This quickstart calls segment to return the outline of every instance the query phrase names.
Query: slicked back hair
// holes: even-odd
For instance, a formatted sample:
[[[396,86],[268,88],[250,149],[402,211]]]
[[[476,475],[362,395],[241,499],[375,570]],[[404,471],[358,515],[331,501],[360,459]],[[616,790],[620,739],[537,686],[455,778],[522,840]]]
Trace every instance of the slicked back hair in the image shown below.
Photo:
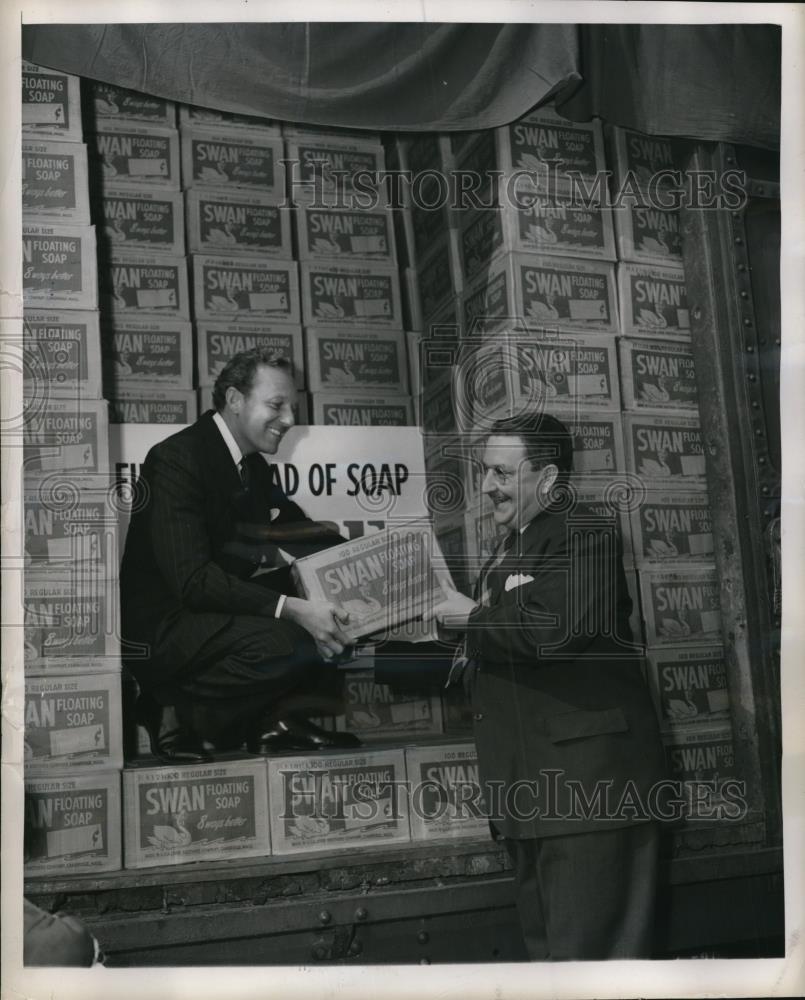
[[[535,470],[550,464],[556,465],[559,471],[556,483],[561,484],[567,481],[572,470],[573,458],[573,442],[569,430],[560,420],[549,414],[537,412],[521,414],[497,420],[491,426],[485,438],[497,435],[515,436],[520,438],[531,466]]]
[[[226,394],[229,387],[237,388],[243,395],[247,395],[253,386],[257,370],[261,366],[273,367],[285,372],[293,382],[295,373],[293,364],[288,358],[270,348],[255,348],[237,354],[230,359],[216,379],[213,391],[213,406],[220,413],[226,405]]]

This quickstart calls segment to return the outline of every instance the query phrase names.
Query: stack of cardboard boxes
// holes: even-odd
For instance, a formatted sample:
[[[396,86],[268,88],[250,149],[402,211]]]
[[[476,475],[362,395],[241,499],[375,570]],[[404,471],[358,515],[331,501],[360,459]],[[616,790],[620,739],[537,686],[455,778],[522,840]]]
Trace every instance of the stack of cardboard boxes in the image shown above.
[[[101,397],[101,352],[99,336],[95,233],[90,223],[87,154],[82,135],[79,78],[26,63],[22,64],[24,317],[24,601],[26,874],[57,874],[113,871],[121,866],[120,770],[123,766],[118,628],[116,517],[110,501],[107,404]]]

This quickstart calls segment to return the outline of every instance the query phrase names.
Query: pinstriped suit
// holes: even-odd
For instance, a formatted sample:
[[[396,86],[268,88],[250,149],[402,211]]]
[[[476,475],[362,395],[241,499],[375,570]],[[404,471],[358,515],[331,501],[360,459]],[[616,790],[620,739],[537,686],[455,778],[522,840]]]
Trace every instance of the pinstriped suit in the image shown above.
[[[256,543],[240,527],[308,521],[303,511],[272,483],[269,466],[258,453],[246,457],[251,480],[247,491],[210,411],[193,424],[153,447],[145,459],[137,493],[140,502],[132,515],[121,567],[121,595],[124,660],[141,686],[167,705],[181,698],[211,702],[229,698],[228,706],[214,724],[218,729],[247,710],[254,715],[297,684],[309,680],[308,666],[321,664],[311,638],[303,628],[275,616],[280,593],[250,578],[259,565],[281,565],[274,545]],[[343,541],[333,532],[320,545],[289,544],[282,547],[296,557]],[[270,573],[272,583],[278,578],[286,590],[288,574]]]

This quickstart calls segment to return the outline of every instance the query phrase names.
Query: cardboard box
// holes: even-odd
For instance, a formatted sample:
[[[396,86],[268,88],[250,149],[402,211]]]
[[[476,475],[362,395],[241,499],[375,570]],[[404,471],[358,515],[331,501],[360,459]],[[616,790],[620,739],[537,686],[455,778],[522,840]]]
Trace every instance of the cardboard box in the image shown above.
[[[204,185],[254,188],[273,198],[275,205],[285,199],[285,168],[282,162],[284,157],[282,140],[270,135],[229,128],[222,125],[213,129],[202,127],[184,127],[181,132],[181,147],[183,186],[187,188]]]
[[[110,423],[133,423],[183,425],[193,423],[198,418],[197,397],[194,390],[166,388],[159,384],[150,387],[144,383],[133,387],[115,386],[107,390],[109,397]]]
[[[89,157],[98,167],[101,184],[126,184],[133,182],[140,186],[156,187],[179,190],[180,180],[179,136],[174,129],[118,121],[114,119],[99,119],[95,124],[94,132],[87,135]]]
[[[176,124],[176,106],[174,102],[147,94],[123,88],[97,80],[85,78],[82,82],[83,95],[86,113],[90,119],[110,119],[114,121],[139,121],[147,124],[174,128]]]
[[[94,561],[86,561],[67,567],[47,567],[26,570],[24,580],[24,618],[25,676],[44,676],[67,673],[97,673],[120,669],[118,586],[116,579],[108,566]]]
[[[621,498],[612,488],[612,483],[601,479],[586,479],[573,476],[571,480],[573,488],[573,506],[570,516],[584,518],[592,515],[611,524],[620,536],[625,562],[630,563],[632,558],[632,546],[628,507],[628,498],[623,498],[624,502],[620,502]]]
[[[526,252],[610,261],[616,259],[612,222],[609,207],[597,205],[578,205],[565,196],[532,195],[528,209],[504,202],[500,209],[486,209],[466,214],[462,221],[461,244],[466,282],[470,284],[496,255],[512,252]]]
[[[403,329],[399,278],[395,268],[379,264],[336,264],[328,262],[302,262],[301,269],[302,311],[305,326],[334,325],[358,326],[382,329]]]
[[[694,417],[672,416],[654,416],[646,414],[625,414],[623,418],[626,453],[626,468],[646,482],[654,482],[655,488],[664,489],[678,487],[688,489],[698,483],[705,487],[706,463],[699,419]]]
[[[240,114],[199,106],[179,104],[179,123],[180,129],[185,130],[189,127],[207,128],[216,132],[222,124],[228,129],[254,131],[268,137],[281,138],[281,125],[272,119]]]
[[[694,725],[684,728],[676,727],[663,737],[669,773],[673,779],[682,783],[682,793],[685,799],[682,814],[687,826],[706,826],[713,821],[740,818],[747,805],[736,783],[742,777],[736,765],[735,746],[730,723],[722,723],[717,725]]]
[[[302,388],[305,383],[305,372],[302,331],[301,327],[281,324],[227,322],[222,319],[217,321],[198,321],[195,326],[198,363],[197,372],[199,386],[213,385],[228,361],[242,351],[258,348],[271,350],[293,362],[297,387]]]
[[[513,384],[515,409],[541,408],[549,412],[588,410],[619,410],[618,369],[614,338],[582,334],[566,335],[535,333],[512,333],[507,338],[514,355]]]
[[[651,650],[648,655],[650,681],[662,729],[668,732],[679,726],[710,724],[722,724],[729,716],[729,701],[724,650],[721,645],[702,645]]]
[[[121,812],[120,771],[112,771],[25,779],[25,820],[30,851],[23,870],[26,877],[45,877],[87,875],[117,871],[121,869]]]
[[[633,642],[645,647],[646,640],[638,576],[630,557],[624,556],[624,569],[628,594],[632,602],[632,608],[628,623],[631,631]]]
[[[186,258],[146,252],[123,251],[115,248],[100,270],[99,278],[101,305],[104,310],[113,313],[116,319],[129,316],[135,318],[152,315],[164,315],[174,319],[188,320],[190,316]]]
[[[621,383],[624,409],[640,412],[675,413],[680,412],[698,416],[698,388],[693,354],[690,345],[683,343],[665,342],[654,340],[634,340],[620,338],[618,346],[620,361]]]
[[[691,335],[687,291],[683,267],[663,267],[656,265],[620,263],[618,267],[618,291],[620,304],[621,332],[628,337],[658,337],[662,339],[680,339],[689,340]]]
[[[653,203],[661,198],[670,199],[672,190],[680,186],[681,180],[676,164],[677,160],[674,141],[667,138],[652,136],[620,127],[608,126],[606,131],[609,148],[610,165],[614,168],[614,183],[616,192],[638,190],[643,193],[651,193]]]
[[[117,544],[118,511],[111,499],[109,475],[84,476],[58,472],[43,478],[26,477],[23,490],[24,542],[26,570],[49,567],[70,567],[85,561],[100,563],[102,567],[117,566],[119,555]]]
[[[478,568],[477,539],[474,532],[468,532],[465,515],[465,507],[445,517],[438,516],[434,511],[434,533],[456,589],[467,595],[471,593],[474,574]]]
[[[290,210],[277,205],[273,195],[249,190],[203,187],[195,187],[186,191],[188,243],[191,251],[211,253],[258,253],[264,256],[293,259]]]
[[[51,399],[42,404],[41,400],[26,401],[26,411],[23,429],[24,459],[24,473],[29,474],[71,471],[93,473],[108,471],[109,446],[108,441],[108,417],[106,400]]]
[[[189,389],[193,386],[193,338],[191,324],[184,320],[162,317],[137,319],[130,316],[113,313],[105,317],[102,330],[102,342],[104,381],[107,391],[121,387],[153,386],[157,384],[164,388]]]
[[[717,573],[713,566],[690,562],[666,568],[644,566],[639,569],[641,601],[646,629],[646,641],[649,646],[718,642],[721,637],[720,591]]]
[[[27,776],[51,774],[57,771],[89,768],[108,771],[123,768],[123,752],[120,673],[104,673],[41,678],[27,677],[25,684],[25,771]]]
[[[424,327],[427,329],[434,314],[439,314],[446,304],[463,291],[463,282],[461,268],[461,254],[458,232],[453,229],[445,231],[442,238],[432,249],[425,261],[420,264],[416,273]]]
[[[649,490],[641,504],[630,513],[635,561],[639,564],[664,564],[681,559],[686,562],[692,559],[714,560],[714,542],[709,497],[706,492],[681,492]]]
[[[401,280],[402,296],[402,310],[403,324],[405,328],[423,332],[425,327],[422,310],[417,274],[412,268],[406,267],[402,272]]]
[[[472,708],[461,685],[453,684],[450,688],[444,689],[442,695],[443,727],[446,736],[460,736],[466,738],[472,738],[473,729]]]
[[[379,141],[366,141],[355,138],[342,138],[325,134],[297,133],[286,136],[286,158],[289,174],[289,193],[292,204],[300,206],[313,202],[322,205],[345,205],[350,208],[366,208],[373,202],[375,191],[379,188],[384,192],[385,155]],[[359,195],[356,189],[357,183],[366,194]]]
[[[457,224],[458,220],[450,210],[449,190],[430,175],[421,175],[425,178],[421,183],[415,181],[412,190],[411,207],[400,209],[400,219],[403,238],[409,263],[416,269],[422,270],[428,257],[432,255],[435,247],[444,241],[453,223]]]
[[[416,618],[444,598],[444,564],[429,521],[413,520],[297,560],[293,566],[294,579],[301,594],[309,599],[329,601],[350,613],[350,621],[342,630],[353,640]]]
[[[96,205],[99,239],[111,252],[131,250],[180,256],[185,255],[184,208],[181,192],[166,190],[162,191],[114,185],[110,183],[99,191]]]
[[[678,211],[640,203],[637,198],[625,199],[625,203],[614,206],[612,212],[614,220],[619,259],[630,262],[641,263],[682,265],[682,244]]]
[[[412,407],[410,397],[403,394],[397,395],[368,390],[325,389],[311,394],[311,410],[314,424],[349,426],[409,426],[413,424]]]
[[[93,311],[24,309],[24,348],[23,387],[25,395],[36,397],[84,399],[101,398],[101,354],[98,313]]]
[[[25,137],[22,143],[22,203],[23,215],[26,221],[43,220],[65,224],[89,226],[90,222],[87,163],[87,152],[85,144]]]
[[[267,856],[271,853],[268,815],[266,769],[265,761],[251,759],[198,766],[164,767],[125,770],[123,775],[125,868],[146,868],[200,861],[209,861]]]
[[[478,766],[477,751],[473,743],[405,749],[406,765],[411,798],[409,810],[412,841],[426,841],[472,837],[486,840],[489,836],[489,824],[485,813]]]
[[[26,307],[57,309],[62,308],[88,310],[96,309],[98,305],[97,260],[95,230],[93,226],[43,225],[24,223],[22,244],[23,262],[23,302]]]
[[[445,152],[449,151],[449,144],[445,145],[445,138],[431,131],[413,134],[398,134],[393,140],[395,163],[388,162],[389,169],[408,171],[413,175],[427,171],[432,172],[442,172],[445,166]]]
[[[324,208],[303,205],[296,210],[298,252],[300,260],[367,260],[396,265],[396,258],[391,209],[381,207],[371,210]]]
[[[400,331],[384,329],[377,331],[331,327],[305,329],[307,379],[310,390],[335,389],[348,392],[355,388],[375,389],[398,393],[406,393],[408,389],[404,334]]]
[[[225,317],[230,321],[257,319],[297,325],[301,322],[299,300],[299,280],[296,261],[264,260],[256,256],[226,257],[194,254],[192,258],[194,306],[196,319],[219,320]]]
[[[527,254],[506,254],[495,258],[477,281],[466,289],[464,295],[464,322],[469,335],[509,326],[514,320],[527,329],[567,330],[577,332],[614,333],[617,326],[617,304],[613,266],[607,263]]]
[[[389,685],[376,683],[374,669],[369,669],[344,671],[344,714],[336,719],[337,730],[352,732],[365,741],[381,740],[390,741],[405,741],[442,734],[441,705],[438,693],[418,692],[396,692]]]
[[[611,473],[624,471],[623,433],[620,414],[603,412],[579,413],[568,415],[563,414],[561,418],[568,428],[573,439],[573,477],[589,477],[607,482]]]
[[[271,803],[271,833],[275,855],[354,849],[375,844],[390,845],[410,842],[405,776],[404,750],[367,751],[350,755],[305,756],[280,758],[268,761],[269,796]]]
[[[81,142],[82,132],[79,77],[36,65],[22,60],[22,108],[21,115],[23,135],[32,135],[38,137],[50,137],[68,141]]]

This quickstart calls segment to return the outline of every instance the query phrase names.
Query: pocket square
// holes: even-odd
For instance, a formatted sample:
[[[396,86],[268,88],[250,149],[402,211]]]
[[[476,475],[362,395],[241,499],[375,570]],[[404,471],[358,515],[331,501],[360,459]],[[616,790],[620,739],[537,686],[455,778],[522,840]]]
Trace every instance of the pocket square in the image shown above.
[[[277,508],[270,508],[269,514],[269,518],[272,522],[277,519],[280,515],[280,510]]]
[[[506,592],[523,585],[534,581],[533,576],[526,574],[518,574],[510,574],[505,583],[504,588]]]

